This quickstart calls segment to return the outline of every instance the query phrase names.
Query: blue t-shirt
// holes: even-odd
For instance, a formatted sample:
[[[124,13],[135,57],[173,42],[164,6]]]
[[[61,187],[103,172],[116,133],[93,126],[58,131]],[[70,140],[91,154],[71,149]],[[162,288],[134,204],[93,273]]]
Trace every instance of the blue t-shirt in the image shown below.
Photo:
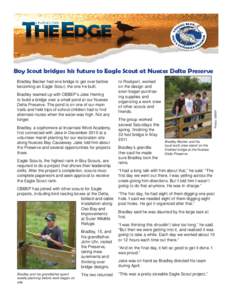
[[[62,244],[64,243],[63,236],[63,231],[57,226],[51,229],[47,226],[46,226],[41,233],[41,235],[48,235],[53,239],[56,241],[61,242]],[[47,246],[48,248],[59,249],[63,249],[56,245],[51,241],[47,241]]]

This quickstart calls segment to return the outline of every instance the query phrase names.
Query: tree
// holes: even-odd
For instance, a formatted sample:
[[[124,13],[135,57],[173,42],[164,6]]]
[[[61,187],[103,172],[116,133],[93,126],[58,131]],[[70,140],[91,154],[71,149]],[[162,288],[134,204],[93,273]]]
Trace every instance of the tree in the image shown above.
[[[211,90],[211,83],[209,82],[201,82],[198,77],[184,76],[166,76],[165,81],[165,93],[166,99],[171,99],[169,98],[177,97],[180,92],[185,92],[183,93],[191,92],[193,93],[197,91],[210,90]]]

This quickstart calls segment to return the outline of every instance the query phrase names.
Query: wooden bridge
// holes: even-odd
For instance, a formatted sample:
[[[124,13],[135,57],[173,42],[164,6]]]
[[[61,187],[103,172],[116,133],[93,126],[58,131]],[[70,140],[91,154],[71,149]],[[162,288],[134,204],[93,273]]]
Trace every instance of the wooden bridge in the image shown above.
[[[211,138],[212,125],[211,116],[211,111],[206,111],[208,112],[200,113],[196,113],[191,115],[185,116],[171,117],[165,118],[165,138]],[[198,116],[205,116],[203,117],[205,118],[196,120],[197,115]],[[191,118],[191,122],[186,122],[186,118]]]

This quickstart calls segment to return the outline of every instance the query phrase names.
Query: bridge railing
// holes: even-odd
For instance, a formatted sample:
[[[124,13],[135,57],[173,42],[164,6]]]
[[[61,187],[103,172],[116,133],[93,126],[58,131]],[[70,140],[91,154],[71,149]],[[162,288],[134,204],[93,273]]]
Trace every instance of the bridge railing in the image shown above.
[[[210,134],[211,132],[211,124],[212,126],[211,117],[211,111],[206,111],[208,112],[195,113],[191,115],[185,116],[184,115],[172,117],[165,118],[165,137],[168,138],[198,138],[204,135]],[[199,117],[204,116],[204,119]],[[203,126],[198,126],[201,124]]]

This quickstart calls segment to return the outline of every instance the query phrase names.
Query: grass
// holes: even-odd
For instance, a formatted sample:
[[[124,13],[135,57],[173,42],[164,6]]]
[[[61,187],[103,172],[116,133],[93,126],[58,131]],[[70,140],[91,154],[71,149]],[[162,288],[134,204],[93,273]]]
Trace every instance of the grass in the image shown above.
[[[27,202],[26,213],[26,231],[29,231],[33,233],[40,233],[46,225],[45,217],[48,212],[54,212],[56,215],[56,222],[59,227],[63,230],[64,239],[64,243],[67,244],[68,242],[68,233],[69,211],[69,202],[49,202]],[[61,269],[61,266],[55,266],[51,267],[45,262],[39,260],[33,255],[27,255],[27,259],[26,266],[27,269]],[[46,247],[46,242],[41,241],[34,239],[31,235],[27,234],[26,237],[26,242],[34,244],[39,246]]]

